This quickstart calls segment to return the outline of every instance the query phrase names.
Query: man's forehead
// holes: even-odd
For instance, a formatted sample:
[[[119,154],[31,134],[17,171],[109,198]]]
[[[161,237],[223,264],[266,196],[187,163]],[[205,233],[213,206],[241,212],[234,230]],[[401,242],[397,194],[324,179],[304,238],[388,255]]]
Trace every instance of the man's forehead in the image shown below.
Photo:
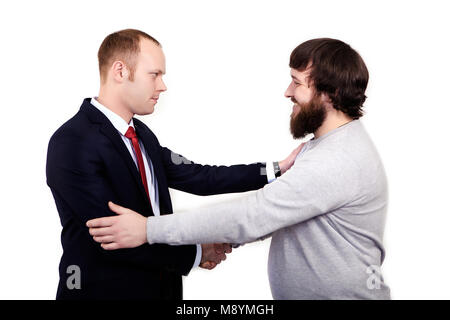
[[[296,69],[291,68],[290,75],[291,73],[291,77],[299,80],[303,80],[310,76],[310,68],[308,68],[302,71],[300,71]]]
[[[140,44],[140,52],[144,54],[151,55],[160,56],[164,56],[164,54],[161,47],[155,43],[149,40],[145,40],[147,39],[143,40],[142,40]]]
[[[165,57],[161,47],[156,44],[155,43],[151,44],[152,41],[147,40],[147,43],[141,43],[140,53],[139,58],[140,61],[156,71],[160,72],[164,74],[165,72]]]

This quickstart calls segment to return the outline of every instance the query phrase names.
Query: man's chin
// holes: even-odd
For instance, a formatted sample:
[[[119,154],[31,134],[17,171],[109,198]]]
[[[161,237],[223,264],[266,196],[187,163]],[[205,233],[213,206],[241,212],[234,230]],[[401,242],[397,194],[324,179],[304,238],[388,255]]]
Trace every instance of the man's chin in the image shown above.
[[[295,118],[297,117],[297,113],[296,113],[293,111],[290,116],[290,124],[292,125],[294,121],[294,117]]]
[[[154,108],[148,108],[145,110],[140,110],[134,114],[136,114],[142,116],[149,115],[153,113],[154,112]]]
[[[290,132],[293,138],[296,139],[302,139],[306,137],[306,136],[310,134],[310,132],[308,132],[302,127],[298,127],[298,122],[294,120],[297,116],[297,114],[294,115],[294,114],[295,113],[291,114],[290,125]]]

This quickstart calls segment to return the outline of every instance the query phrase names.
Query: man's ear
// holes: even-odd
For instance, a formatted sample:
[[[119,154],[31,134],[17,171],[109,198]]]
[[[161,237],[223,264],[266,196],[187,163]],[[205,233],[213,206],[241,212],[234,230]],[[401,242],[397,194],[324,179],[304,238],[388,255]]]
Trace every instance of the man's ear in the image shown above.
[[[328,95],[329,94],[321,93],[320,96],[322,103],[324,103],[324,105],[328,108],[333,108],[333,104],[331,100]]]
[[[112,66],[111,69],[111,73],[115,81],[119,82],[123,82],[124,80],[128,79],[129,73],[129,72],[125,64],[121,61],[115,61]]]

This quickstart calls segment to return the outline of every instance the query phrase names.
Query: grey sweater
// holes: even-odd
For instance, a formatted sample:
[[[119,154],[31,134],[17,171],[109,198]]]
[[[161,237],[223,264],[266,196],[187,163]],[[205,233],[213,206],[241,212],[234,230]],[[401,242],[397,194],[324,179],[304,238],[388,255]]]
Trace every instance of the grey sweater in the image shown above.
[[[274,299],[390,299],[390,291],[379,270],[386,254],[382,243],[387,205],[387,181],[381,160],[370,138],[359,120],[355,120],[331,131],[317,139],[312,139],[306,143],[291,169],[275,181],[261,189],[235,200],[177,214],[149,218],[147,222],[147,237],[149,243],[187,244],[224,242],[229,243],[246,243],[271,236],[272,240],[269,255],[269,280]]]

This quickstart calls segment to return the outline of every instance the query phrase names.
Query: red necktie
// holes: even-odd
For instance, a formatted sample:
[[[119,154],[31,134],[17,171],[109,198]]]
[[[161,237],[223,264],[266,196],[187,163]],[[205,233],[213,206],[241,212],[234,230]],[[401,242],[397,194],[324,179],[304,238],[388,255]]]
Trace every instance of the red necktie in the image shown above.
[[[148,187],[145,170],[142,154],[141,150],[139,146],[139,142],[135,131],[133,127],[130,126],[125,134],[127,138],[131,139],[133,147],[134,150],[137,157],[138,166],[142,181],[143,184],[146,192],[149,199],[150,200]]]

